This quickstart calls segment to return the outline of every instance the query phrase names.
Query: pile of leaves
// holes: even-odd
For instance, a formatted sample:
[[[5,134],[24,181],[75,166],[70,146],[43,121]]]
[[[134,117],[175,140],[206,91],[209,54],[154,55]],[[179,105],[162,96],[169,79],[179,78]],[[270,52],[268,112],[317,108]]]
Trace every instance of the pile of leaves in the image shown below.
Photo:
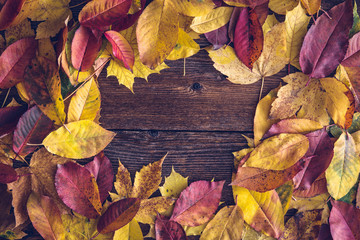
[[[146,237],[161,239],[186,239],[188,235],[201,235],[201,239],[360,239],[360,193],[358,181],[360,170],[360,131],[359,94],[360,26],[356,2],[346,0],[325,12],[321,10],[321,0],[201,0],[94,0],[83,3],[77,19],[73,19],[69,0],[2,0],[0,14],[0,87],[8,96],[11,89],[15,89],[22,102],[12,101],[0,109],[0,238],[20,239],[26,235],[24,230],[30,223],[44,239],[143,239],[142,223],[151,225]],[[173,171],[160,188],[163,159],[142,168],[136,175],[133,184],[127,169],[120,162],[115,182],[110,160],[102,152],[116,135],[100,126],[101,95],[98,86],[98,76],[105,66],[108,76],[115,76],[121,84],[133,91],[134,78],[146,78],[166,68],[165,60],[175,60],[192,56],[201,49],[195,41],[203,33],[211,45],[205,48],[214,62],[214,67],[235,84],[250,84],[276,74],[285,67],[289,74],[282,79],[287,84],[274,89],[258,103],[254,119],[254,139],[247,137],[249,148],[234,153],[235,158],[232,185],[235,204],[218,209],[224,181],[199,181],[188,184],[187,179]],[[78,159],[89,159],[86,165],[77,164]],[[161,195],[155,193],[159,188]]]

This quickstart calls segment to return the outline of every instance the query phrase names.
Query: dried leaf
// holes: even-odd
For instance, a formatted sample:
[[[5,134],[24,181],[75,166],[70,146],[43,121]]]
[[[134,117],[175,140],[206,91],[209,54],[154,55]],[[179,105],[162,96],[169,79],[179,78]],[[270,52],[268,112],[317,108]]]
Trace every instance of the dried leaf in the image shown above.
[[[16,181],[19,177],[15,169],[10,166],[6,164],[0,163],[0,182],[1,184],[5,184],[10,183]]]
[[[286,11],[290,11],[297,6],[299,1],[297,0],[273,0],[269,1],[269,8],[273,11],[278,14],[285,15],[286,13]]]
[[[14,21],[21,9],[25,1],[26,0],[17,0],[13,1],[7,0],[8,1],[3,1],[1,2],[0,21],[0,30],[4,30],[5,29]]]
[[[55,177],[55,184],[57,192],[64,203],[69,207],[76,212],[85,216],[89,218],[96,218],[100,216],[102,208],[100,199],[99,190],[95,180],[91,173],[85,168],[78,164],[71,162],[69,162],[63,165],[58,165]]]
[[[0,108],[0,137],[4,136],[12,132],[15,128],[19,120],[22,115],[26,110],[26,108],[22,106],[18,106],[10,107],[8,106],[4,108]]]
[[[0,88],[9,88],[15,85],[23,80],[24,72],[28,64],[30,63],[31,59],[35,57],[36,50],[37,46],[37,42],[32,38],[25,38],[15,42],[5,49],[2,53],[0,57]]]
[[[323,127],[321,124],[313,120],[296,118],[297,119],[285,119],[278,122],[272,125],[268,131],[263,137],[263,138],[267,138],[281,133],[300,133],[304,134],[318,130],[322,129]]]
[[[143,199],[146,199],[150,197],[158,188],[162,178],[161,177],[162,164],[166,157],[166,154],[163,158],[158,161],[149,164],[141,169],[140,172],[136,172],[135,176],[134,185],[132,189],[131,197]]]
[[[52,199],[46,196],[40,196],[34,193],[31,193],[28,199],[27,204],[27,210],[31,221],[34,227],[40,234],[44,239],[60,239],[58,240],[64,239],[65,235],[65,229],[61,217],[60,212],[55,203]]]
[[[228,44],[230,40],[228,34],[228,24],[225,25],[217,29],[210,32],[204,34],[207,40],[212,44],[213,44],[213,49],[216,50],[220,48],[226,44]]]
[[[205,15],[211,11],[215,6],[212,0],[204,0],[200,1],[196,0],[168,0],[166,1],[171,1],[172,4],[174,4],[174,8],[176,9],[178,13],[188,16],[192,16],[193,17]]]
[[[163,213],[172,205],[175,203],[175,199],[170,198],[166,197],[153,197],[155,198],[145,199],[141,200],[139,211],[137,213],[135,217],[136,221],[139,222],[146,224],[153,224],[155,223],[155,219],[158,213],[162,214]]]
[[[360,167],[359,163],[360,159],[359,155],[356,152],[355,142],[352,136],[344,132],[335,143],[334,146],[334,155],[332,159],[330,164],[325,173],[327,181],[328,190],[331,196],[336,200],[341,198],[346,195],[357,181],[360,171]]]
[[[292,199],[290,203],[290,209],[296,209],[300,212],[302,212],[317,209],[323,209],[324,207],[327,203],[329,196],[329,194],[328,193],[324,193],[310,198],[305,198],[297,197]]]
[[[302,5],[303,5],[308,13],[308,14],[313,15],[315,14],[320,10],[321,6],[321,0],[301,0]]]
[[[223,26],[229,22],[233,8],[229,7],[220,7],[212,10],[208,13],[205,15],[200,16],[194,18],[191,25],[191,29],[198,33],[205,33],[210,32],[219,28]]]
[[[331,17],[331,19],[324,14],[317,19],[315,24],[311,26],[304,39],[300,54],[300,65],[303,72],[309,76],[309,78],[320,78],[328,76],[333,71],[334,71],[343,59],[345,55],[348,44],[348,37],[349,31],[352,25],[353,18],[352,13],[352,5],[350,1],[345,1],[329,10],[328,13]]]
[[[97,227],[98,232],[104,234],[112,232],[121,228],[129,223],[135,216],[139,209],[140,205],[140,199],[136,198],[126,198],[128,199],[123,199],[116,202],[112,203],[102,216],[100,218]]]
[[[166,217],[159,215],[158,215],[155,222],[155,225],[156,239],[161,240],[173,239],[182,240],[187,240],[184,230],[180,224],[174,221],[170,220],[169,221]]]
[[[224,0],[225,3],[232,6],[241,7],[249,7],[253,8],[260,5],[265,3],[268,0]]]
[[[119,160],[119,165],[118,170],[116,176],[116,181],[114,182],[114,186],[117,193],[120,199],[126,198],[130,197],[130,196],[132,189],[132,182],[131,180],[129,171],[124,167],[120,161]]]
[[[135,219],[133,219],[126,225],[118,230],[115,231],[114,235],[113,240],[125,240],[123,239],[131,240],[135,240],[144,239],[143,234],[140,227],[138,223]]]
[[[233,206],[227,206],[221,209],[215,216],[207,225],[200,238],[200,240],[208,240],[215,239],[219,240],[234,239],[241,239],[242,232],[243,228],[243,215],[238,205]]]
[[[197,226],[202,224],[208,221],[212,216],[216,210],[220,201],[221,194],[223,186],[225,181],[214,182],[202,181],[198,181],[191,184],[184,190],[183,190],[175,204],[174,210],[170,220],[175,221],[182,225],[189,226]]]
[[[7,45],[10,45],[15,42],[21,39],[26,38],[31,38],[35,37],[35,33],[33,29],[31,27],[31,22],[27,19],[26,19],[18,24],[17,24],[6,29],[5,33],[5,37]]]
[[[49,152],[51,152],[60,156],[77,159],[86,158],[94,156],[104,149],[111,141],[115,135],[115,133],[106,130],[96,123],[89,120],[83,120],[75,122],[69,123],[52,132],[43,140],[43,144]]]

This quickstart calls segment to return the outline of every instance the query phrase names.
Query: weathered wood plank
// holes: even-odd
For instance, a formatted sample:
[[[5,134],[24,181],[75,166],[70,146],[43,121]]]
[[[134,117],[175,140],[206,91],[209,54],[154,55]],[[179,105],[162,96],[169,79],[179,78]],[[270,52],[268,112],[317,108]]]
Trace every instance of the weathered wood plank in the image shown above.
[[[171,69],[164,69],[160,75],[154,74],[149,77],[149,83],[142,79],[136,79],[134,87],[135,95],[123,86],[119,86],[115,78],[109,78],[105,79],[106,71],[101,75],[99,82],[102,95],[102,116],[101,121],[105,128],[112,129],[170,130],[205,131],[251,131],[255,107],[258,101],[261,81],[250,85],[237,85],[230,82],[219,72],[212,67],[213,63],[204,50],[186,60],[186,76],[183,76],[183,61],[167,62]],[[263,95],[273,88],[277,87],[282,77],[286,75],[286,69],[274,77],[266,78]]]
[[[189,181],[192,182],[199,180],[226,180],[224,188],[222,200],[229,204],[233,202],[232,198],[231,187],[228,186],[231,180],[231,175],[233,168],[233,159],[232,152],[247,147],[246,141],[241,135],[241,133],[217,132],[190,132],[156,131],[117,131],[117,135],[104,152],[112,162],[114,173],[117,171],[118,163],[118,159],[128,168],[132,176],[144,166],[151,162],[157,161],[168,152],[169,153],[163,165],[163,178],[171,173],[172,165],[177,172],[185,176],[189,176]],[[252,136],[250,133],[246,135]]]

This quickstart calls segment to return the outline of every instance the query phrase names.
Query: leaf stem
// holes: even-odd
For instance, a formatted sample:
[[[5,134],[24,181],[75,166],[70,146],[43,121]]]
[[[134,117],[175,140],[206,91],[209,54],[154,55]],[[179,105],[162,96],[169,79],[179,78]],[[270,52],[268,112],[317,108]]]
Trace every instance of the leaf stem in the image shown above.
[[[186,74],[186,58],[184,58],[184,62],[183,69],[184,67],[183,76],[187,75]]]
[[[259,96],[259,100],[258,101],[260,102],[262,95],[262,93],[264,85],[264,77],[262,77],[261,82],[262,80],[261,85]]]

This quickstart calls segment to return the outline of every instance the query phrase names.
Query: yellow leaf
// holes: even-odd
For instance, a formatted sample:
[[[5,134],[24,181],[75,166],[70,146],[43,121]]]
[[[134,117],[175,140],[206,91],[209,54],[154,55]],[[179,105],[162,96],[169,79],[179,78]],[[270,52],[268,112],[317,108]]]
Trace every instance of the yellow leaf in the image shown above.
[[[29,20],[27,19],[24,20],[18,24],[13,26],[6,29],[5,33],[6,45],[8,46],[16,41],[21,39],[23,38],[34,37],[35,35],[34,31],[31,27],[31,24]]]
[[[49,152],[65,157],[77,159],[86,158],[94,156],[104,149],[111,141],[116,134],[103,128],[99,125],[89,120],[81,120],[81,121],[69,123],[52,132],[43,140],[43,144]]]
[[[163,185],[159,188],[160,191],[162,196],[167,197],[178,198],[180,194],[188,185],[188,177],[184,178],[181,174],[177,173],[174,169],[174,167],[172,167],[172,169],[171,174],[167,177],[165,177],[165,181]]]
[[[53,44],[50,39],[51,38],[43,38],[38,40],[39,52],[38,56],[46,57],[46,58],[51,60],[54,62],[55,62],[57,61],[57,57],[55,52]]]
[[[343,83],[334,78],[324,78],[320,80],[321,85],[325,90],[327,94],[327,102],[326,106],[328,113],[336,124],[342,128],[346,128],[347,122],[347,112],[351,105],[349,99],[346,94],[346,93],[350,91]],[[351,121],[350,124],[351,126]]]
[[[243,149],[237,152],[233,152],[234,158],[234,165],[235,169],[237,169],[239,165],[241,160],[249,153],[252,151],[253,151],[254,148],[246,148],[248,149]]]
[[[337,68],[334,77],[343,83],[351,89],[351,87],[352,89],[351,78],[348,73],[346,68],[342,65],[340,64]]]
[[[11,133],[12,134],[8,134],[0,138],[0,163],[6,164],[12,166],[13,164],[13,159],[17,158],[16,157],[16,153],[13,150],[12,145],[13,147],[13,134]]]
[[[202,234],[202,233],[206,227],[208,223],[209,222],[207,222],[203,224],[198,226],[182,226],[185,232],[186,236],[198,236]]]
[[[161,177],[162,164],[166,157],[166,154],[163,158],[158,161],[149,164],[141,169],[140,172],[136,172],[135,176],[134,185],[132,190],[131,197],[135,198],[146,199],[150,197],[158,188],[162,178]]]
[[[334,155],[329,166],[325,172],[327,183],[327,187],[330,194],[336,201],[341,198],[347,194],[357,181],[360,171],[360,159],[359,155],[356,151],[356,147],[354,139],[351,135],[346,133],[342,133],[338,140],[334,143]]]
[[[53,37],[59,32],[61,28],[65,27],[65,22],[67,18],[72,16],[72,13],[68,7],[70,0],[33,0],[29,1],[26,1],[22,9],[23,13],[33,21],[43,21],[38,25],[37,30],[36,39],[46,38]]]
[[[131,71],[124,67],[123,63],[119,60],[114,58],[115,59],[111,59],[109,64],[107,68],[107,77],[111,76],[115,76],[117,78],[120,85],[122,84],[133,92],[133,88],[134,80],[135,76],[134,75]]]
[[[234,196],[237,196],[237,204],[242,210],[245,222],[258,231],[264,231],[268,235],[277,238],[281,236],[284,225],[284,216],[281,203],[278,195],[275,190],[270,191],[262,193],[247,190],[246,188],[238,187],[233,187],[233,192]]]
[[[264,35],[268,33],[267,32],[271,30],[271,28],[275,26],[275,25],[279,23],[279,22],[276,18],[274,14],[270,14],[272,15],[268,15],[263,25],[262,24],[263,33]]]
[[[260,141],[266,132],[268,131],[272,124],[276,123],[279,120],[275,119],[269,119],[270,109],[271,109],[271,105],[276,98],[277,96],[278,88],[271,90],[265,97],[261,99],[257,105],[255,113],[254,122],[254,143],[256,147],[260,142]]]
[[[145,8],[138,21],[136,32],[141,62],[153,69],[157,66],[161,64],[170,53],[174,47],[178,38],[178,15],[174,7],[173,3],[166,0],[154,0]]]
[[[60,240],[65,238],[65,229],[61,217],[59,209],[56,206],[54,201],[50,197],[44,196],[40,196],[32,192],[29,197],[27,203],[27,209],[31,221],[36,230],[37,230],[44,239],[56,239]]]
[[[129,171],[125,168],[121,162],[119,160],[119,165],[118,170],[116,176],[116,181],[114,182],[114,186],[117,193],[118,193],[119,199],[127,198],[130,196],[132,189],[132,182],[131,180]]]
[[[289,60],[290,64],[301,70],[301,68],[299,63],[299,59],[300,51],[304,37],[307,32],[307,27],[311,18],[306,15],[306,11],[302,8],[300,2],[297,7],[290,11],[286,11],[285,24],[286,32],[287,52],[286,56]]]
[[[229,22],[233,8],[234,7],[219,7],[217,8],[212,10],[208,13],[205,15],[197,17],[194,18],[190,27],[196,32],[199,33],[205,33],[210,32],[219,28],[223,26],[227,23]]]
[[[72,97],[69,105],[68,114],[68,122],[73,122],[81,120],[94,120],[99,112],[101,103],[100,96],[100,92],[98,88],[96,80],[93,78],[87,82],[81,87],[77,91]]]
[[[176,44],[174,48],[168,56],[167,59],[170,60],[176,60],[189,57],[195,54],[200,50],[200,46],[183,30],[179,27],[178,39]]]
[[[247,224],[245,222],[244,226],[241,240],[275,240],[275,238],[271,237],[266,235],[261,232],[258,232],[251,227]]]
[[[215,216],[207,225],[200,238],[200,240],[224,240],[237,239],[241,239],[242,232],[243,226],[243,215],[238,205],[233,206],[227,206],[221,209]]]
[[[299,0],[270,0],[269,3],[269,8],[274,12],[278,14],[285,15],[286,13],[286,11],[290,11],[291,10],[297,6],[299,2]]]
[[[306,10],[310,15],[314,15],[315,14],[320,10],[321,4],[321,0],[301,0],[302,5],[304,6]]]
[[[17,91],[20,97],[24,102],[28,103],[30,102],[30,98],[27,93],[23,82],[21,82],[16,85]]]
[[[202,1],[196,0],[170,0],[174,5],[175,8],[178,13],[188,16],[194,16],[192,17],[204,15],[210,12],[215,6],[212,0],[200,0]]]
[[[303,198],[297,197],[292,199],[290,203],[290,209],[296,209],[300,212],[317,209],[323,209],[326,204],[329,197],[329,195],[328,193],[325,193],[321,194],[311,198]]]
[[[97,225],[98,219],[89,219],[85,217],[75,213],[73,214],[75,215],[65,214],[61,216],[63,223],[65,227],[65,239],[68,240],[87,240],[91,239],[100,240],[112,240],[113,238],[114,233],[102,234],[97,235]]]
[[[155,220],[157,213],[161,214],[161,213],[165,212],[168,208],[174,204],[175,200],[175,199],[170,198],[166,197],[153,197],[155,198],[145,199],[141,200],[140,207],[135,217],[136,221],[140,222],[144,224],[155,224]]]
[[[114,235],[113,240],[141,240],[144,238],[140,227],[138,223],[135,219],[133,219],[126,225],[118,230],[115,231]]]
[[[249,167],[255,167],[264,169],[279,170],[283,170],[288,168],[294,164],[304,156],[307,151],[309,147],[309,141],[306,136],[299,134],[289,134],[283,133],[266,139],[260,144],[251,152],[249,157],[244,166]]]
[[[292,179],[281,186],[275,189],[278,194],[279,197],[282,205],[284,215],[286,214],[289,208],[292,197],[294,186]]]
[[[243,64],[237,57],[234,50],[229,46],[221,48],[217,50],[207,49],[211,58],[214,62],[214,67],[222,73],[228,76],[228,80],[237,84],[251,84],[263,78],[276,74],[286,65],[287,59],[285,56],[286,52],[286,48],[285,27],[284,22],[276,25],[265,35],[264,42],[264,47],[262,53],[259,58],[254,64],[252,71]]]
[[[240,7],[249,7],[249,4],[246,4],[250,2],[251,1],[245,1],[247,0],[242,1],[236,0],[224,0],[225,3],[231,6]]]
[[[283,119],[293,117],[297,112],[297,117],[304,118],[316,121],[326,127],[329,123],[329,118],[326,109],[327,95],[320,82],[318,79],[312,79],[307,86],[308,76],[302,73],[298,72],[286,76],[282,79],[289,84],[280,88],[278,92],[278,98],[272,103],[272,107],[270,113],[270,118]]]

